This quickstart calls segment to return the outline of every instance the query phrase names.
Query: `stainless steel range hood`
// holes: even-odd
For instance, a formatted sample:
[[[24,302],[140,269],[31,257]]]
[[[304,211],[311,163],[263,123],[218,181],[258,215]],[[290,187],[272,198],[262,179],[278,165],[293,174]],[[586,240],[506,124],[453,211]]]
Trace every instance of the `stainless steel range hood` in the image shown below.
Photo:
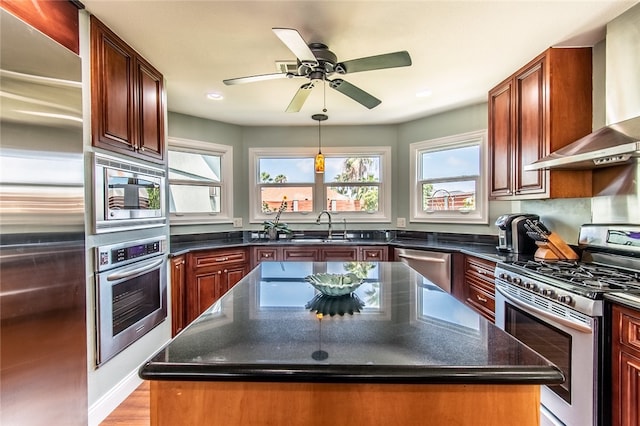
[[[539,160],[529,165],[525,166],[525,170],[532,170],[552,168],[557,169],[592,169],[637,161],[640,156],[640,116],[610,126],[606,126]]]
[[[524,170],[553,169],[593,169],[638,161],[640,157],[640,77],[640,4],[637,4],[615,19],[607,25],[606,40],[606,90],[605,88],[607,125],[535,162],[526,166]]]

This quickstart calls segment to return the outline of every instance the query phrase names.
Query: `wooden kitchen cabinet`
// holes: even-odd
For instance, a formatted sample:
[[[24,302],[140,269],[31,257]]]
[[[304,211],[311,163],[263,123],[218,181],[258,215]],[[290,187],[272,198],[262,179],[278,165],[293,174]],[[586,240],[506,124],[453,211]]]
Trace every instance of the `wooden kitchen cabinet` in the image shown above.
[[[243,277],[248,273],[248,254],[246,249],[241,249],[229,249],[207,250],[189,253],[187,257],[186,310],[186,322],[189,323],[195,319],[215,302]]]
[[[187,325],[186,314],[186,256],[182,255],[171,258],[170,263],[171,270],[170,274],[171,284],[171,301],[172,323],[172,338],[176,335]]]
[[[150,161],[162,163],[164,159],[164,91],[162,74],[95,17],[91,15],[91,38],[92,142],[94,146]]]
[[[472,256],[465,255],[463,291],[465,303],[479,313],[492,322],[495,322],[495,280],[494,271],[496,264],[490,261]]]
[[[547,170],[525,171],[524,167],[591,132],[592,116],[592,63],[591,48],[550,48],[511,76],[489,91],[489,125],[490,197],[494,199],[534,199],[588,197],[592,195],[592,175],[590,170]]]
[[[388,246],[360,246],[348,244],[337,244],[335,245],[324,245],[320,246],[310,245],[289,245],[269,246],[256,246],[252,248],[251,264],[253,268],[263,261],[343,261],[388,261]]]
[[[640,399],[640,348],[640,311],[631,309],[617,305],[612,306],[612,390],[611,394],[612,414],[612,420],[611,424],[619,426],[634,426],[640,424],[640,408],[637,403]]]

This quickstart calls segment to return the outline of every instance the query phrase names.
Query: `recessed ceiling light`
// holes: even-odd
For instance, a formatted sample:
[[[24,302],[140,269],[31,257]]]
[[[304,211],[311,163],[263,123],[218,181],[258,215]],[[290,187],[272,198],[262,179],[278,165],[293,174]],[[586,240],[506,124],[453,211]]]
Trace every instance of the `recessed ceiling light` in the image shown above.
[[[211,100],[220,100],[224,99],[223,95],[219,93],[215,92],[211,92],[206,94],[207,98]]]
[[[417,92],[416,93],[416,97],[428,97],[432,95],[432,90],[430,89],[424,89]]]

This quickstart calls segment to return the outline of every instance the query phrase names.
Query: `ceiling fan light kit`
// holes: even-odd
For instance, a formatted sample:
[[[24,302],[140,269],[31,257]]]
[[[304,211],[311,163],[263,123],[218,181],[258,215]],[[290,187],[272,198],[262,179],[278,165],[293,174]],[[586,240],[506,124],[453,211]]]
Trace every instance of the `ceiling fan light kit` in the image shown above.
[[[314,163],[315,173],[325,173],[325,163],[324,156],[321,151],[321,122],[327,120],[328,116],[325,114],[314,114],[311,118],[318,121],[318,152],[315,157]]]
[[[297,73],[283,72],[227,79],[222,81],[227,85],[234,85],[274,79],[289,78],[305,78],[310,80],[299,88],[285,112],[299,112],[304,104],[314,86],[314,81],[320,80],[328,82],[330,87],[364,106],[369,109],[376,108],[382,101],[356,86],[340,78],[331,81],[328,77],[335,73],[342,75],[365,71],[410,66],[412,62],[408,51],[401,51],[350,60],[343,62],[338,62],[335,54],[329,50],[327,45],[320,43],[307,43],[302,37],[297,30],[286,28],[272,28],[274,33],[289,49],[297,57]]]

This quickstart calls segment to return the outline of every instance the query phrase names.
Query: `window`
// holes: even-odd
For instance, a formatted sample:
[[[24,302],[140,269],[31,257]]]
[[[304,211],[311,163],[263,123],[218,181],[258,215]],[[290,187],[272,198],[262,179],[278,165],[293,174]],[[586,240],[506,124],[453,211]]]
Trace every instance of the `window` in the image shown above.
[[[232,147],[204,142],[170,138],[168,152],[170,212],[172,223],[217,223],[230,221],[232,216]]]
[[[487,223],[488,202],[486,198],[486,131],[481,131],[410,144],[411,160],[411,173],[413,184],[411,203],[411,220],[417,222],[480,223]]]
[[[317,151],[312,149],[254,148],[248,149],[251,163],[250,181],[255,184],[254,195],[251,199],[251,221],[255,223],[267,220],[276,212],[286,197],[287,203],[286,209],[282,214],[282,220],[289,222],[306,222],[315,221],[315,215],[326,209],[340,218],[363,222],[370,221],[375,222],[390,221],[390,147],[369,148],[322,148],[325,159],[325,174],[314,173],[314,157]]]

